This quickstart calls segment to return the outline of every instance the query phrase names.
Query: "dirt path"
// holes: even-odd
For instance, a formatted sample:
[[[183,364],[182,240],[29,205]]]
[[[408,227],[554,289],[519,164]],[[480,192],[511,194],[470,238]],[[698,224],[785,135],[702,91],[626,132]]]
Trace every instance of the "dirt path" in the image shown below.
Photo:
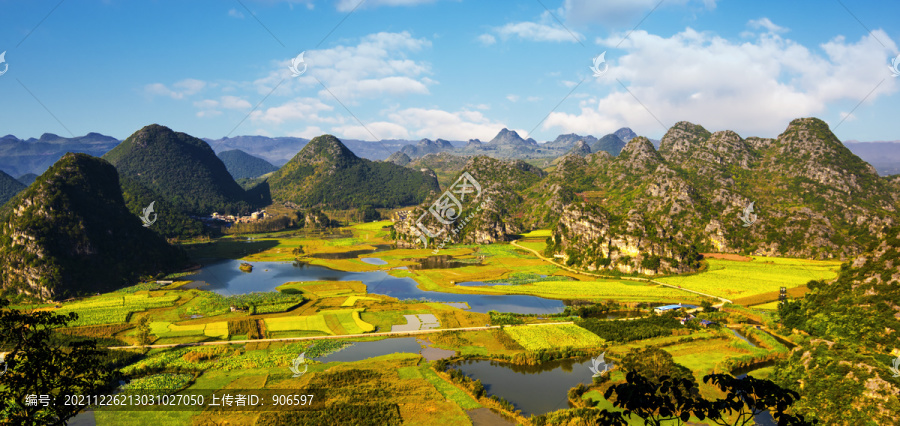
[[[594,276],[607,279],[614,279],[638,281],[651,283],[678,290],[716,299],[724,303],[732,303],[731,300],[720,297],[687,289],[677,286],[645,278],[627,277],[619,277],[608,275],[594,273],[578,270],[561,264],[552,259],[545,257],[535,250],[520,245],[515,241],[511,241],[511,244],[516,247],[528,251],[541,259],[550,263],[562,269],[578,274]]]
[[[283,342],[313,340],[354,338],[367,337],[394,336],[400,336],[437,333],[443,332],[462,331],[471,331],[497,329],[502,326],[485,326],[481,327],[472,327],[441,329],[420,330],[358,334],[321,336],[286,338],[277,338],[227,341],[199,342],[191,343],[148,345],[121,346],[109,347],[106,349],[136,349],[145,348],[150,349],[183,347],[220,345],[241,344],[265,342]],[[540,323],[536,324],[527,324],[531,326],[562,325],[575,324],[570,321],[568,322]]]

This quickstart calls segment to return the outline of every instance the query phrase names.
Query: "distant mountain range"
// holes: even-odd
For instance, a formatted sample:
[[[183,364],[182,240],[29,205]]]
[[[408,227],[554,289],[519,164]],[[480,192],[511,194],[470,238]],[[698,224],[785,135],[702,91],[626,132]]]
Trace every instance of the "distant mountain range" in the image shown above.
[[[85,153],[95,156],[101,156],[121,142],[114,138],[96,133],[91,133],[80,137],[66,138],[50,133],[45,133],[39,139],[31,138],[25,140],[19,139],[12,135],[6,135],[0,139],[0,169],[10,175],[19,176],[29,173],[41,174],[67,152],[78,152]]]
[[[547,143],[534,143],[533,139],[523,139],[514,131],[503,129],[489,143],[474,139],[465,142],[423,139],[419,141],[395,139],[376,142],[348,139],[342,139],[342,143],[357,156],[371,160],[384,160],[399,150],[413,159],[432,153],[449,152],[458,155],[486,155],[497,158],[526,159],[560,157],[569,152],[579,140],[585,142],[593,152],[604,150],[615,156],[629,140],[637,136],[631,129],[626,127],[598,139],[591,135],[564,134]],[[48,133],[39,138],[19,139],[11,134],[0,138],[0,169],[26,183],[44,171],[67,152],[81,152],[100,157],[121,142],[114,138],[96,133],[90,133],[84,136],[67,138]],[[238,150],[255,157],[260,158],[275,166],[280,166],[286,163],[308,143],[309,139],[292,137],[238,136],[231,138],[212,139],[203,138],[216,153]],[[900,141],[884,142],[859,142],[850,140],[845,143],[849,149],[874,166],[881,176],[900,174]],[[660,140],[649,139],[657,150],[660,146]],[[244,176],[244,172],[237,172],[239,176]]]

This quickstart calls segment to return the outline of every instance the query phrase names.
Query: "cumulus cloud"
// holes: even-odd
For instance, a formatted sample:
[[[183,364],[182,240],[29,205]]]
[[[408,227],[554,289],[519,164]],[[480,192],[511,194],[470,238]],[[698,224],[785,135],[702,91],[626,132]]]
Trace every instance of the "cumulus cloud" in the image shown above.
[[[478,41],[487,46],[495,44],[497,40],[496,39],[493,35],[489,34],[483,34],[478,37]]]
[[[308,70],[301,77],[293,78],[288,68],[293,57],[280,60],[267,76],[253,82],[258,93],[265,96],[278,86],[273,96],[290,96],[315,87],[323,98],[331,99],[331,93],[343,102],[351,102],[358,99],[429,93],[428,86],[436,82],[427,77],[430,72],[430,65],[407,58],[410,53],[419,52],[431,46],[431,41],[412,37],[408,32],[394,33],[383,32],[364,36],[356,46],[339,46],[329,49],[306,51],[303,58]],[[328,87],[327,92],[319,82]]]
[[[493,138],[506,125],[489,119],[479,111],[464,110],[453,112],[437,109],[409,108],[391,113],[388,117],[390,121],[408,129],[408,133],[416,138],[429,138],[433,139],[440,138],[458,140],[467,140],[471,138],[486,140]],[[525,138],[525,132],[518,132]]]
[[[244,18],[244,14],[236,9],[233,8],[228,11],[228,15],[235,18],[242,19]]]
[[[878,30],[853,42],[837,37],[819,46],[824,54],[820,54],[770,31],[766,31],[751,42],[733,42],[709,33],[701,33],[689,28],[668,38],[641,31],[634,32],[622,46],[628,53],[615,59],[608,72],[594,84],[607,85],[611,93],[602,97],[596,96],[580,101],[578,113],[553,112],[544,123],[543,129],[559,128],[568,131],[602,134],[624,125],[639,129],[664,131],[653,115],[667,127],[678,121],[685,120],[701,124],[712,130],[730,129],[747,136],[776,136],[793,118],[823,114],[830,103],[841,102],[855,103],[864,98],[885,76],[884,57],[897,49],[892,41],[885,50],[877,40],[891,40],[884,31]],[[897,90],[897,81],[889,78],[869,97],[869,101]],[[597,40],[599,45],[612,46],[620,41],[619,37]],[[630,93],[621,88],[617,80],[626,85]]]
[[[145,92],[152,95],[168,96],[174,99],[183,99],[183,98],[197,93],[207,86],[207,83],[203,81],[194,79],[185,79],[172,84],[171,88],[162,83],[154,83],[145,86]]]
[[[340,120],[333,117],[323,116],[320,114],[332,111],[334,108],[315,98],[299,98],[275,107],[262,108],[251,113],[250,118],[253,122],[279,125],[286,122],[299,121],[311,123],[335,123]]]
[[[523,40],[536,41],[563,42],[577,42],[584,37],[576,32],[571,32],[564,28],[545,23],[527,22],[519,22],[515,23],[509,23],[494,30],[504,39],[513,38],[518,38]]]

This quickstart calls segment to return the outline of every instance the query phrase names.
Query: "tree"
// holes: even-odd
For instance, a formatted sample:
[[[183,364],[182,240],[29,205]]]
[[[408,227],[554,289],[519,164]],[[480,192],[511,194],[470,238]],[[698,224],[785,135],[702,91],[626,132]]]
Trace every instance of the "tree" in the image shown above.
[[[610,399],[614,394],[613,407],[624,408],[624,412],[610,412],[603,410],[603,420],[596,423],[603,425],[624,425],[624,418],[633,414],[643,419],[646,425],[657,426],[672,422],[679,426],[694,416],[701,420],[708,419],[718,425],[742,426],[751,424],[754,416],[768,409],[779,426],[810,426],[817,424],[817,420],[808,421],[801,415],[793,415],[785,413],[800,396],[796,392],[781,388],[771,381],[747,377],[741,380],[726,374],[706,375],[703,380],[716,386],[725,393],[725,397],[712,401],[706,400],[697,392],[696,383],[690,379],[662,376],[655,380],[645,377],[635,370],[631,370],[626,376],[626,382],[612,386],[606,390],[603,397]]]
[[[759,379],[749,376],[739,379],[727,374],[714,374],[703,377],[704,382],[715,385],[726,394],[725,398],[718,399],[712,403],[718,412],[736,416],[734,423],[726,423],[720,418],[716,419],[710,416],[716,424],[741,426],[751,424],[753,417],[768,409],[779,425],[809,425],[819,423],[816,419],[808,423],[802,415],[793,416],[784,412],[796,401],[800,399],[799,394],[788,389],[783,389],[771,381]]]
[[[697,385],[690,370],[674,362],[672,355],[668,352],[656,346],[650,346],[642,349],[632,349],[622,358],[621,365],[624,371],[629,371],[634,370],[643,377],[657,384],[661,383],[662,377],[667,377],[675,379],[684,379],[693,383],[692,387]]]
[[[119,376],[118,371],[108,367],[103,351],[97,349],[94,340],[79,340],[65,345],[53,335],[53,330],[77,319],[77,314],[59,315],[49,312],[24,313],[15,309],[6,309],[10,302],[0,299],[0,349],[10,352],[5,357],[7,370],[0,378],[0,423],[22,425],[64,425],[67,420],[86,407],[86,405],[67,405],[63,399],[64,395],[92,395],[108,393]],[[27,395],[48,395],[51,399],[49,406],[25,404]]]
[[[672,421],[679,425],[689,420],[692,415],[702,420],[711,416],[712,404],[701,397],[692,380],[683,378],[675,378],[665,375],[653,380],[643,376],[633,369],[626,376],[627,382],[609,387],[603,396],[608,399],[615,393],[616,398],[612,405],[619,408],[624,408],[624,416],[634,414],[645,420],[645,424],[656,426]]]
[[[151,335],[151,330],[149,324],[149,318],[146,316],[142,316],[138,322],[138,340],[140,345],[148,345],[152,342]]]

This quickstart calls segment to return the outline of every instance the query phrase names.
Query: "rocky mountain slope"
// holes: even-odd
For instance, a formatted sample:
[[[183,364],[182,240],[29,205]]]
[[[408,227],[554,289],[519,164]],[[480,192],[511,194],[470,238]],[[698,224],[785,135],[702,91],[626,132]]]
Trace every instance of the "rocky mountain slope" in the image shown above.
[[[235,182],[223,163],[205,142],[187,134],[173,131],[166,127],[155,124],[140,129],[102,157],[115,166],[121,175],[133,179],[189,214],[206,215],[216,211],[221,212],[247,213],[254,207],[245,191]]]
[[[809,284],[810,291],[803,300],[790,302],[778,311],[786,329],[802,330],[805,335],[795,334],[801,344],[792,350],[790,358],[776,367],[775,376],[781,383],[799,390],[803,398],[794,406],[800,413],[813,415],[829,425],[896,424],[897,408],[900,404],[900,377],[895,377],[891,370],[893,358],[900,358],[900,345],[900,304],[900,228],[893,228],[867,252],[844,265],[838,278],[831,282],[817,282]]]
[[[497,206],[495,223],[517,224],[503,228],[550,228],[555,230],[550,255],[561,255],[573,264],[587,268],[649,273],[682,272],[695,266],[695,253],[707,251],[812,258],[852,258],[883,235],[883,228],[897,224],[898,188],[891,180],[877,176],[873,168],[844,148],[820,119],[795,119],[777,139],[743,138],[731,131],[710,132],[698,125],[680,121],[667,132],[658,151],[647,137],[632,137],[616,157],[601,151],[586,156],[568,155],[560,159],[551,173],[509,197],[509,203]],[[508,239],[510,235],[497,235],[498,240]]]
[[[0,265],[0,285],[7,294],[23,294],[43,300],[57,300],[75,295],[109,291],[132,283],[141,275],[152,275],[182,266],[185,260],[183,252],[168,245],[163,238],[142,225],[141,220],[127,209],[121,192],[117,170],[104,160],[84,154],[70,154],[66,155],[0,210]]]
[[[440,190],[434,174],[403,167],[390,162],[376,162],[356,157],[336,136],[324,135],[313,139],[291,160],[268,178],[273,200],[293,202],[303,207],[326,206],[337,208],[348,208],[369,205],[376,207],[396,207],[421,203],[429,194]]]

